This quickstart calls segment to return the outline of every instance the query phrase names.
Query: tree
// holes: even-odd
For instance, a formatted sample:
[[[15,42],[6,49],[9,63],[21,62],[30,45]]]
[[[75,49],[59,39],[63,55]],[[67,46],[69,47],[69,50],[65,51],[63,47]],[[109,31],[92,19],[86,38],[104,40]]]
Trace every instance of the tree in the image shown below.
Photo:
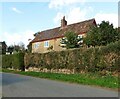
[[[98,44],[99,46],[98,42],[100,39],[98,33],[99,30],[98,27],[94,27],[96,26],[90,28],[92,29],[87,33],[87,35],[84,39],[84,43],[89,46],[92,46],[90,45],[94,46]]]
[[[114,30],[113,24],[111,24],[107,21],[108,22],[102,21],[102,23],[97,26],[91,27],[90,31],[87,33],[87,35],[84,39],[85,44],[88,46],[94,46],[98,45],[96,46],[106,45],[112,42],[116,42],[114,41],[118,40],[119,36],[119,34],[117,30],[115,28]]]
[[[2,54],[6,54],[6,50],[7,46],[5,41],[1,42],[0,43],[0,56]]]
[[[25,44],[23,42],[19,42],[18,45],[20,47],[20,51],[25,51]]]
[[[80,39],[77,34],[71,31],[69,31],[65,33],[65,38],[62,38],[61,43],[61,44],[65,44],[67,46],[65,46],[67,49],[72,48],[78,48],[79,46],[79,41],[81,41],[81,37]]]
[[[12,45],[8,47],[8,51],[11,55],[13,53],[24,52],[25,50],[25,46],[23,42],[20,42],[16,45]]]
[[[28,51],[29,52],[31,53],[32,51],[32,43],[31,42],[27,45]]]
[[[116,39],[117,41],[120,40],[120,27],[119,27],[115,29],[118,33],[118,35]]]
[[[14,50],[14,46],[12,45],[8,47],[8,51],[11,55],[12,54]]]

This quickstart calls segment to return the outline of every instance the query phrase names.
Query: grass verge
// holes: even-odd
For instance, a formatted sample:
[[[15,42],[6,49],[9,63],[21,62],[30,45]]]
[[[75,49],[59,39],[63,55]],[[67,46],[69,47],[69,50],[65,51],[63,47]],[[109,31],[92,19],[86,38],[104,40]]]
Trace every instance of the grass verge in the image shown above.
[[[91,74],[93,73],[85,74],[65,74],[55,73],[51,73],[35,72],[29,72],[31,71],[27,72],[15,71],[12,70],[2,69],[2,72],[6,72],[20,74],[30,76],[42,78],[45,78],[55,80],[64,81],[72,83],[82,84],[87,85],[93,85],[103,87],[112,89],[117,90],[118,88],[118,77],[110,76],[112,75],[105,76],[101,76],[97,74]]]

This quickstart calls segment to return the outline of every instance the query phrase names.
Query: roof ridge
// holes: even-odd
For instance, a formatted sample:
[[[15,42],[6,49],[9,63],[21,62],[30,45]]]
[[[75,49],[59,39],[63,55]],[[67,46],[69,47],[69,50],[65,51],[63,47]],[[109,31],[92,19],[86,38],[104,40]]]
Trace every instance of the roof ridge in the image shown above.
[[[60,27],[61,26],[57,27],[45,30],[39,32],[41,32],[47,31],[55,29],[60,28]]]
[[[82,23],[89,21],[95,20],[95,18],[93,18],[88,20],[87,20],[74,23],[68,25],[68,26],[71,25],[75,24]]]
[[[93,19],[90,19],[83,21],[78,22],[67,25],[68,26],[80,23],[83,23],[89,21],[95,20],[95,18],[91,18]],[[60,27],[61,26],[57,27],[45,30],[39,32],[39,33],[51,30],[55,29],[60,28]]]

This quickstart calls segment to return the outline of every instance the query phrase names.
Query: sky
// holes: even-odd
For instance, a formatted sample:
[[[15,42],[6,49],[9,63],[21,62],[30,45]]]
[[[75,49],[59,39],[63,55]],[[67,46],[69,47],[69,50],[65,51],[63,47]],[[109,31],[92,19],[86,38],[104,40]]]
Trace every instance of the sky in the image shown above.
[[[106,2],[104,2],[105,0],[100,1],[98,0],[100,2],[95,2],[95,0],[91,0],[91,2],[87,0],[55,0],[39,1],[33,0],[35,1],[29,1],[21,0],[22,2],[5,1],[2,0],[2,2],[0,2],[0,41],[5,41],[8,46],[16,44],[16,45],[22,42],[27,46],[30,41],[27,39],[32,39],[34,38],[33,34],[39,31],[41,31],[57,27],[61,26],[60,25],[60,21],[64,15],[67,21],[69,25],[70,24],[90,19],[95,18],[95,19],[98,25],[99,24],[103,21],[108,21],[114,25],[114,27],[118,27],[118,0],[111,0],[113,1],[106,0]]]

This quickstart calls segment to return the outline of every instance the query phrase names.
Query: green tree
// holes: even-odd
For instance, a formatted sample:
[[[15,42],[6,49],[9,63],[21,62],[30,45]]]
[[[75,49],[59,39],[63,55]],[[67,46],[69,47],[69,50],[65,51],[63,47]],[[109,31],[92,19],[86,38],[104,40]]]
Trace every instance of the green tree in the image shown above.
[[[119,27],[115,29],[118,33],[118,35],[116,39],[116,41],[119,41],[120,39],[120,27]]]
[[[19,42],[18,45],[20,47],[20,51],[24,52],[25,50],[25,44],[23,42]]]
[[[32,51],[32,43],[31,42],[27,45],[28,51],[29,52],[31,53]]]
[[[8,47],[8,51],[11,55],[12,54],[14,50],[14,46],[12,45]]]
[[[80,39],[77,34],[71,31],[69,31],[65,33],[65,38],[62,38],[61,43],[61,44],[65,44],[67,46],[65,46],[67,49],[72,48],[78,48],[80,46],[79,42],[81,41],[81,37]]]
[[[25,51],[25,47],[24,43],[20,42],[16,45],[15,44],[8,47],[8,51],[10,54],[15,53],[24,52]]]
[[[114,42],[118,40],[119,38],[119,33],[115,28],[114,30],[113,24],[111,24],[107,21],[108,22],[102,21],[102,23],[97,26],[91,27],[90,31],[88,32],[86,38],[84,38],[84,41],[87,46],[97,46],[95,45],[99,46],[102,45],[106,45],[112,42]]]

